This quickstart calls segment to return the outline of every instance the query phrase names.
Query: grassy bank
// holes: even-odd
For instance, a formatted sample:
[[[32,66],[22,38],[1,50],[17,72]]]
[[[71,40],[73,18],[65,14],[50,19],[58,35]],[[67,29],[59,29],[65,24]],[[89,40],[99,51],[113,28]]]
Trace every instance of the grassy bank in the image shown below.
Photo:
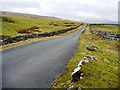
[[[28,34],[26,32],[20,33],[19,32],[23,30],[27,30],[28,29],[29,31],[29,28],[34,27],[38,27],[38,29],[36,30],[33,29],[33,31],[29,33],[40,33],[49,32],[56,31],[62,29],[63,29],[74,26],[78,25],[81,23],[66,20],[58,19],[47,19],[33,18],[21,16],[3,16],[2,19],[2,31],[0,28],[0,32],[2,32],[1,35],[4,35],[12,37],[20,35]]]
[[[118,30],[118,25],[93,25],[92,28],[94,28],[96,30],[101,30],[111,33],[119,33]]]
[[[63,29],[69,28],[70,27],[74,27],[80,25],[80,23],[78,22],[66,20],[58,19],[54,18],[52,19],[49,17],[45,18],[47,17],[43,17],[39,18],[41,17],[34,18],[29,16],[29,17],[22,15],[15,15],[13,16],[9,15],[7,16],[2,16],[2,19],[0,19],[2,24],[2,28],[0,28],[0,38],[5,38],[17,36],[22,35],[33,33],[42,33],[56,31]],[[45,40],[53,38],[61,37],[69,34],[74,32],[75,31],[80,29],[79,27],[78,29],[71,31],[67,32],[67,33],[56,36],[49,37],[39,38],[30,39],[28,40],[15,43],[5,45],[1,46],[0,45],[0,50],[3,50],[12,48],[22,45],[27,44],[41,40]],[[21,32],[23,33],[20,33]]]
[[[120,46],[118,42],[116,41],[112,41],[104,39],[102,37],[95,35],[91,34],[91,33],[88,26],[86,30],[80,37],[79,44],[79,45],[76,53],[75,53],[71,59],[68,63],[63,74],[62,74],[56,79],[51,87],[52,88],[67,88],[71,85],[73,85],[75,87],[79,87],[79,86],[83,88],[114,88],[118,87],[118,53],[118,47]],[[96,58],[98,60],[94,61],[90,61],[89,63],[85,63],[82,67],[82,69],[81,69],[84,74],[82,79],[77,82],[73,82],[71,79],[71,74],[72,72],[79,62],[86,55],[92,56]],[[95,47],[96,51],[88,51],[86,48],[86,47],[89,43],[90,44]],[[98,29],[102,28],[100,27],[102,26],[97,26]]]
[[[81,29],[81,25],[80,27],[71,31],[69,31],[66,33],[54,36],[49,37],[35,38],[29,39],[27,40],[14,43],[1,46],[0,47],[0,51],[2,51],[8,49],[17,47],[23,45],[32,43],[42,40],[46,40],[56,38],[58,38],[69,35],[70,34],[76,32],[76,31]]]

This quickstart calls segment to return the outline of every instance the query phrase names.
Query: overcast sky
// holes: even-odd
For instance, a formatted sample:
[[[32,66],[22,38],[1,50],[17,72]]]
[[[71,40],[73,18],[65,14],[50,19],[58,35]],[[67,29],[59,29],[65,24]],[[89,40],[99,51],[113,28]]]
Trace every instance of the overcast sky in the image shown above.
[[[0,7],[2,3],[2,7],[0,9],[2,11],[9,11],[25,13],[35,14],[39,15],[52,16],[60,17],[60,18],[72,20],[88,22],[93,23],[117,23],[118,21],[118,1],[120,0],[0,0]]]

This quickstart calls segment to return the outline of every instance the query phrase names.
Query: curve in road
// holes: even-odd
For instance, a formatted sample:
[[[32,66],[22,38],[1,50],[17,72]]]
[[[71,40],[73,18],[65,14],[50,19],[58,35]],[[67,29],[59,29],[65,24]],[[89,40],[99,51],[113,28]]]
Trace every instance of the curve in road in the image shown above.
[[[22,46],[12,49],[6,50],[2,52],[2,87],[5,88],[48,88],[48,87],[53,81],[56,76],[63,72],[65,66],[68,61],[72,56],[74,52],[75,52],[77,47],[80,34],[85,30],[86,26],[87,25],[83,25],[81,30],[77,31],[74,33],[68,36],[61,38],[47,40],[34,43]]]

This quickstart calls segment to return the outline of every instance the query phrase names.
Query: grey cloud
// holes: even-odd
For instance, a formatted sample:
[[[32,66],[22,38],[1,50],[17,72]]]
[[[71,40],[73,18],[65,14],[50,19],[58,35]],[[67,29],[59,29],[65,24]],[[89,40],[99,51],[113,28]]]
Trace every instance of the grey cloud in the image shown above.
[[[0,3],[2,4],[2,9],[5,10],[19,9],[33,8],[40,8],[40,4],[39,4],[35,2],[4,2]]]
[[[106,19],[106,22],[110,22],[111,20],[111,22],[116,21],[117,24],[117,0],[116,1],[116,3],[114,0],[114,2],[110,0],[105,0],[105,3],[104,1],[96,0],[96,3],[95,4],[91,4],[87,3],[81,4],[79,0],[79,2],[69,2],[71,1],[67,2],[57,2],[57,0],[56,1],[52,0],[55,2],[51,2],[50,6],[48,5],[50,9],[50,10],[47,11],[46,9],[46,13],[44,10],[44,14],[59,16],[59,17],[75,20],[80,20],[81,17],[83,21],[89,22],[87,21],[96,22],[94,21],[99,22],[97,21],[105,22]],[[82,14],[83,12],[84,14],[84,15]]]
[[[103,23],[110,23],[112,22],[117,23],[118,11],[117,12],[118,5],[118,1],[120,0],[103,0],[105,1],[99,0],[33,0],[26,0],[29,2],[15,2],[9,3],[11,2],[5,2],[5,7],[2,8],[5,10],[10,10],[8,11],[17,10],[20,12],[22,11],[27,13],[31,13],[30,11],[31,7],[34,11],[34,14],[46,15],[51,16],[55,16],[60,17],[66,19],[81,21],[90,22]],[[29,9],[28,11],[26,10]],[[9,0],[5,0],[7,1]]]

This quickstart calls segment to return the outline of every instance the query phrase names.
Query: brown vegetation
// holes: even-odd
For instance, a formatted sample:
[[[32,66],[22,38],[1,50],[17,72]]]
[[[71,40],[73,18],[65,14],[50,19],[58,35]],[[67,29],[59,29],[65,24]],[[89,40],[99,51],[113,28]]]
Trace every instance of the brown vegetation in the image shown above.
[[[74,23],[65,23],[67,22],[61,23],[55,23],[53,22],[48,25],[59,26],[69,27],[76,26]]]
[[[2,21],[7,22],[9,22],[14,23],[15,21],[10,18],[3,16],[2,17]],[[0,16],[0,18],[1,18],[1,17]]]
[[[4,35],[0,35],[0,40],[8,38],[10,38],[10,36]]]
[[[19,33],[29,33],[40,32],[39,29],[39,27],[35,26],[32,27],[20,30],[16,31]]]

